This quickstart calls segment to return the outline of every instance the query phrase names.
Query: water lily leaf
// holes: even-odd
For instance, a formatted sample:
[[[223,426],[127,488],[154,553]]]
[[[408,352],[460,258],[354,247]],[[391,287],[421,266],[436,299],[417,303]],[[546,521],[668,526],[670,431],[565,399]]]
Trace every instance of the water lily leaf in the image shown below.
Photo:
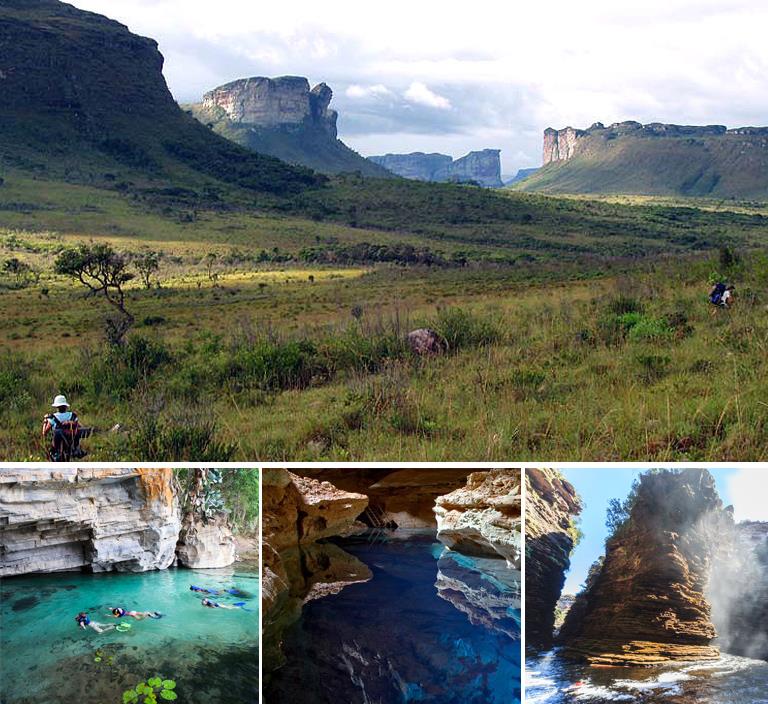
[[[160,691],[160,695],[163,699],[171,701],[177,699],[177,694],[173,691],[168,689],[164,689]]]
[[[152,691],[150,687],[148,687],[145,682],[140,682],[135,688],[136,694],[142,695],[146,694]]]
[[[102,658],[100,657],[95,657],[94,660],[94,662],[101,662],[102,660]]]
[[[148,685],[154,688],[157,687],[161,686],[163,681],[160,677],[155,677],[153,678],[152,678],[147,681]]]
[[[137,701],[138,697],[137,693],[133,690],[129,690],[123,693],[123,704],[128,704]]]
[[[167,679],[162,681],[162,687],[167,690],[171,690],[175,689],[176,685],[176,681]]]

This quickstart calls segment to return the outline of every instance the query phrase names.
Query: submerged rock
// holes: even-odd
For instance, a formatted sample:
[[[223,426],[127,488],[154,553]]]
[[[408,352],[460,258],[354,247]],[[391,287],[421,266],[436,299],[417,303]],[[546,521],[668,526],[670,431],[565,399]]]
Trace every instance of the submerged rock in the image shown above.
[[[100,572],[113,570],[135,572],[166,568],[172,564],[180,526],[179,503],[172,490],[172,469],[44,469],[3,470],[0,474],[0,576],[82,569]]]
[[[607,542],[604,563],[597,570],[567,616],[560,632],[566,656],[601,665],[657,665],[676,660],[705,660],[719,658],[719,649],[711,644],[716,635],[705,590],[719,540],[732,524],[731,513],[723,509],[713,478],[706,470],[669,470],[642,475],[627,519]]]
[[[446,495],[437,498],[434,509],[437,520],[437,538],[449,548],[467,555],[504,558],[509,566],[519,569],[521,552],[521,512],[520,471],[513,469],[496,469],[469,474],[466,485]]]
[[[576,531],[574,522],[582,509],[581,502],[574,488],[554,469],[526,469],[526,566],[525,570],[526,590],[526,600],[525,615],[527,644],[535,648],[545,648],[551,646],[555,619],[555,608],[565,581],[565,574],[570,565],[570,556],[575,544]]]

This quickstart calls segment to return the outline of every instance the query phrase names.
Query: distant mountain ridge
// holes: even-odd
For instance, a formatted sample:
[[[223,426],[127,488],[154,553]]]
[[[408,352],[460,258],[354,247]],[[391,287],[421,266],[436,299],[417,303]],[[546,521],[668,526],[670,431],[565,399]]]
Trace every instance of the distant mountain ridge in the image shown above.
[[[321,83],[312,88],[306,78],[295,76],[271,78],[258,76],[236,80],[213,89],[204,95],[201,103],[186,106],[193,116],[222,136],[256,152],[272,155],[289,163],[305,166],[324,173],[360,172],[369,176],[387,177],[392,175],[373,164],[343,143],[337,136],[337,111],[328,108],[334,92],[327,84]]]
[[[368,157],[369,160],[400,176],[411,179],[438,182],[475,182],[488,187],[499,187],[503,185],[501,178],[500,149],[486,149],[479,151],[473,151],[455,161],[451,156],[438,153],[415,152],[408,154],[388,154]]]
[[[745,127],[730,129],[720,125],[692,126],[659,123],[643,124],[632,120],[606,126],[598,122],[585,130],[568,127],[558,130],[551,128],[545,129],[543,144],[543,168],[514,187],[520,190],[540,191],[556,193],[619,193],[649,195],[754,198],[768,198],[768,127]]]

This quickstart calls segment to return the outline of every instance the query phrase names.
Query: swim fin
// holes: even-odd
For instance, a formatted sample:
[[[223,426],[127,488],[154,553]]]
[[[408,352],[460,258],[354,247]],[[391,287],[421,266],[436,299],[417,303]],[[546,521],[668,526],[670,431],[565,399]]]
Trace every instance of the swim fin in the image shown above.
[[[244,611],[253,612],[253,609],[246,608],[245,605],[246,602],[234,602],[233,605],[242,608]]]

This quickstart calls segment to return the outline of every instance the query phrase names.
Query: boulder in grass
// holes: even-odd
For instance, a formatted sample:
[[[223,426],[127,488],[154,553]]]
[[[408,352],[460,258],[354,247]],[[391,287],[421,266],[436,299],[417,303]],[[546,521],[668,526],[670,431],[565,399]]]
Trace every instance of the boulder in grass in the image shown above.
[[[411,331],[407,336],[407,342],[410,349],[413,353],[419,356],[429,356],[441,354],[446,350],[446,344],[442,337],[436,332],[427,328],[422,328]]]

